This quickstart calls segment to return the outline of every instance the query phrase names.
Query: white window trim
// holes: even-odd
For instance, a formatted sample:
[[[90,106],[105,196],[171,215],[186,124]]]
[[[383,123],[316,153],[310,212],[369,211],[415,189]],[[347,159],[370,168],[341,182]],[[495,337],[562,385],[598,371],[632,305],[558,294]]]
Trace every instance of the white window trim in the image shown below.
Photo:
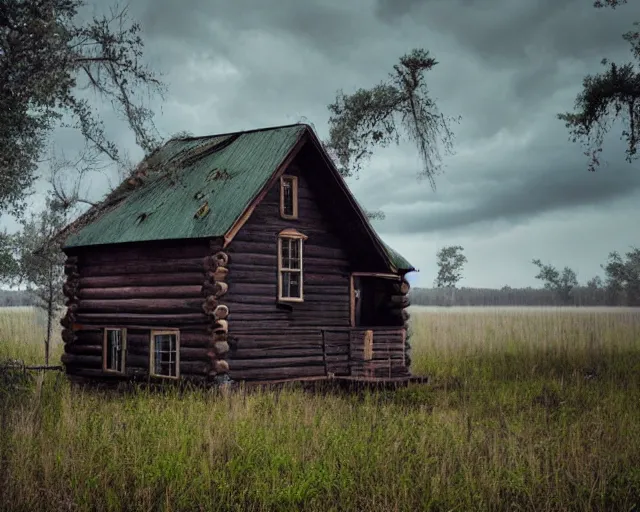
[[[308,239],[308,237],[294,229],[289,228],[284,230],[279,233],[278,238],[277,250],[278,254],[278,302],[304,302],[304,289],[303,285],[304,279],[304,259],[303,250],[304,246],[303,242]],[[299,244],[300,269],[292,269],[284,268],[282,262],[282,244],[283,240],[297,240]],[[299,272],[300,276],[299,282],[300,284],[300,297],[283,297],[283,272]]]
[[[118,374],[124,374],[126,370],[127,335],[127,331],[126,328],[116,327],[105,327],[103,330],[102,370],[106,372]],[[121,370],[115,370],[107,367],[107,349],[108,331],[121,331],[122,346],[121,359],[120,363],[121,365]]]
[[[149,376],[168,379],[180,379],[180,331],[176,329],[158,329],[156,330],[151,330],[150,336],[149,357]],[[176,357],[175,361],[176,369],[176,376],[159,374],[154,372],[155,364],[155,335],[176,335]]]
[[[298,177],[289,175],[282,175],[280,178],[280,212],[281,218],[285,219],[294,220],[298,219]],[[292,187],[293,215],[288,215],[284,213],[284,181],[291,181]]]

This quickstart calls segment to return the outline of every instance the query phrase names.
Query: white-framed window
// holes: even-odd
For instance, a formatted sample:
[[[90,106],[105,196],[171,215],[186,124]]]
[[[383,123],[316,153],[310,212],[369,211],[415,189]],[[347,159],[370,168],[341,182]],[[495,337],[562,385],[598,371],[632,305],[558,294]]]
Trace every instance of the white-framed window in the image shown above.
[[[122,328],[104,328],[103,341],[103,371],[123,373],[125,370],[126,346],[126,329]]]
[[[303,243],[307,236],[293,229],[286,229],[279,234],[278,241],[278,301],[303,302]]]
[[[150,375],[171,378],[179,378],[179,369],[180,365],[179,358],[179,352],[180,336],[178,330],[152,330],[150,344]]]
[[[298,177],[283,175],[280,180],[280,213],[282,218],[287,219],[298,219]]]

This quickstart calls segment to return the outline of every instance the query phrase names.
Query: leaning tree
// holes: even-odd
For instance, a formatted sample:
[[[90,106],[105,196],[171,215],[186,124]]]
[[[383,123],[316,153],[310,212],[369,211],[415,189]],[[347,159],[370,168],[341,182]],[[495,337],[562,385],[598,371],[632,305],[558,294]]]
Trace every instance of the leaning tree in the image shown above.
[[[328,106],[330,112],[329,127],[329,138],[325,143],[325,147],[338,166],[339,170],[344,177],[357,176],[363,165],[372,154],[375,147],[385,147],[406,138],[415,144],[422,162],[422,167],[419,176],[427,179],[435,190],[435,177],[441,169],[442,149],[449,154],[453,147],[453,134],[450,127],[452,119],[441,114],[429,92],[425,75],[438,63],[425,49],[415,49],[408,54],[402,56],[389,75],[388,79],[368,89],[360,88],[350,95],[338,90],[336,101]]]

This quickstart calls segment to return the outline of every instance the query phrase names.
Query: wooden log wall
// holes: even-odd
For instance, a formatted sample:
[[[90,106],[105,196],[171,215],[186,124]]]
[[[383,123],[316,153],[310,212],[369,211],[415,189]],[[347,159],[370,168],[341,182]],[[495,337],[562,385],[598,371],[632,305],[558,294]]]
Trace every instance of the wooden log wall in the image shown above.
[[[310,145],[301,150],[297,158],[300,168],[305,170],[306,176],[306,186],[315,192],[323,218],[331,224],[331,231],[343,241],[342,246],[349,256],[350,261],[354,262],[357,266],[354,270],[364,272],[387,272],[386,261],[379,252],[375,251],[371,243],[370,236],[362,227],[359,217],[353,212],[352,201],[347,191],[344,190],[339,182],[328,175],[324,162],[318,158],[314,149]]]
[[[402,327],[405,335],[404,345],[405,359],[405,365],[408,370],[411,364],[411,356],[409,340],[409,325],[410,315],[407,308],[410,306],[410,300],[408,294],[410,290],[410,286],[407,280],[403,277],[400,281],[386,280],[380,280],[381,284],[384,288],[384,293],[385,299],[382,306],[384,313],[380,315],[381,325],[385,325]]]
[[[351,331],[350,342],[350,368],[352,376],[377,377],[403,377],[409,374],[405,359],[405,342],[406,338],[404,328],[392,329],[380,329],[368,330],[363,329]],[[372,342],[372,347],[367,350],[367,339]]]
[[[320,330],[300,328],[296,329],[290,328],[285,330],[279,334],[268,331],[233,331],[236,320],[232,322],[231,348],[229,360],[230,368],[230,375],[233,380],[275,380],[299,377],[321,376],[326,374],[325,361],[323,355],[323,342]]]
[[[205,240],[190,240],[89,247],[69,250],[65,270],[67,280],[63,290],[67,298],[67,313],[61,322],[64,328],[62,334],[65,345],[63,360],[69,375],[102,376],[102,362],[103,326],[127,328],[127,350],[125,362],[125,377],[147,376],[149,372],[150,333],[152,329],[180,329],[180,375],[186,378],[209,379],[214,366],[223,369],[216,351],[224,352],[224,345],[215,345],[223,338],[212,327],[212,320],[225,314],[225,308],[214,309],[208,314],[206,305],[211,305],[209,297],[227,289],[224,280],[215,281],[226,272],[212,257],[217,251],[217,246]]]
[[[382,298],[375,313],[376,321],[375,325],[388,326],[403,326],[409,321],[409,314],[407,309],[410,304],[408,296],[409,285],[407,281],[403,279],[399,281],[388,279],[374,279],[374,293],[381,295]]]
[[[286,174],[298,176],[298,219],[288,220],[280,218],[280,182],[271,189],[227,248],[231,261],[231,271],[227,280],[230,289],[224,300],[230,311],[230,335],[232,340],[229,358],[230,376],[234,379],[276,379],[324,375],[327,370],[337,374],[348,374],[348,336],[332,340],[327,345],[327,361],[323,359],[321,327],[348,327],[350,321],[349,288],[351,265],[341,240],[319,207],[318,198],[308,185],[306,175],[293,166]],[[278,232],[288,228],[294,228],[309,237],[303,244],[303,285],[304,303],[277,304],[277,246]]]

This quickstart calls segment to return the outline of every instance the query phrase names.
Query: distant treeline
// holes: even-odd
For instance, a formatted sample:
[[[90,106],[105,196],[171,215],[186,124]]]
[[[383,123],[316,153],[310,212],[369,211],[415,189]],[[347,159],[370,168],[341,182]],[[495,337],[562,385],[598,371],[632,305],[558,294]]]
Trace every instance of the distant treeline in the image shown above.
[[[453,294],[450,288],[417,288],[410,290],[412,305],[437,306],[557,306],[563,305],[588,306],[625,305],[619,296],[614,296],[605,288],[595,288],[594,287],[577,287],[572,290],[570,303],[563,303],[554,291],[540,288],[517,288],[505,287],[501,289],[479,288],[464,288],[456,289]]]
[[[32,306],[37,304],[36,300],[33,295],[28,292],[24,291],[8,290],[4,290],[0,289],[0,307],[7,307],[28,306]]]
[[[572,302],[563,305],[554,291],[541,288],[517,288],[503,287],[502,289],[480,288],[457,288],[453,294],[449,288],[415,288],[410,291],[411,303],[415,305],[434,306],[445,306],[449,305],[460,306],[556,306],[564,305],[587,306],[626,305],[624,299],[614,296],[605,288],[577,287],[572,290]],[[37,299],[27,291],[0,290],[0,307],[32,306],[37,305]]]

